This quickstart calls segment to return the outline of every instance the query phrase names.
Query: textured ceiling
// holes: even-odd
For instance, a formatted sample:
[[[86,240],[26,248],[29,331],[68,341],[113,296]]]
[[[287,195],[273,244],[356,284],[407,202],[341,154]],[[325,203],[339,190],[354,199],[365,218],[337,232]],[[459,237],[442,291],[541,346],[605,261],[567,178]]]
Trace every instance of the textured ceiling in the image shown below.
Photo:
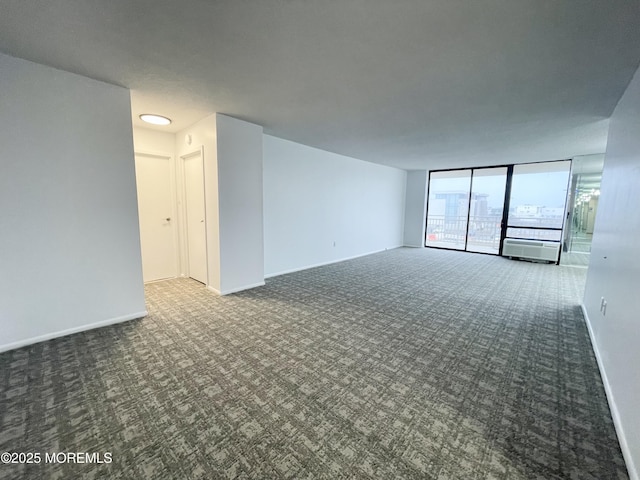
[[[0,0],[0,51],[132,89],[133,123],[141,112],[163,113],[175,121],[167,131],[177,131],[215,111],[263,125],[266,133],[357,158],[412,169],[558,159],[605,151],[608,118],[640,62],[640,2],[636,0],[339,0],[173,0]]]

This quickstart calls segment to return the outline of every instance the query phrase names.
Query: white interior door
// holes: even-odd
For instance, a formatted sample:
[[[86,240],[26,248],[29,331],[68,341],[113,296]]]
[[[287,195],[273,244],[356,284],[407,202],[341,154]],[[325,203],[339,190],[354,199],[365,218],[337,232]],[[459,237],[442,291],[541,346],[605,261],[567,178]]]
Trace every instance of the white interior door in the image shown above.
[[[136,176],[141,243],[143,272],[143,278],[145,282],[177,277],[177,252],[173,213],[174,202],[173,197],[171,167],[171,158],[137,153],[135,157]]]
[[[206,284],[207,279],[206,241],[205,218],[204,175],[202,154],[199,152],[184,158],[184,167],[185,201],[187,244],[188,265],[189,277]]]

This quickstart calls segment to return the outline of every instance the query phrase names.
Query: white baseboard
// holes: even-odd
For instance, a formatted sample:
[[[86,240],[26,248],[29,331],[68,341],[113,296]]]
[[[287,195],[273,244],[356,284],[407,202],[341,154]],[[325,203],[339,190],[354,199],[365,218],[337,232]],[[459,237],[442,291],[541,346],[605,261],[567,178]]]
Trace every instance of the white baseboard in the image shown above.
[[[140,312],[131,314],[76,327],[22,340],[8,344],[0,346],[0,353],[49,340],[85,331],[103,327],[114,324],[132,320],[144,317],[148,315],[147,310]]]
[[[585,320],[591,341],[592,347],[602,379],[607,399],[610,409],[614,425],[621,449],[627,468],[630,480],[640,480],[640,477],[634,463],[630,449],[628,445],[619,413],[611,387],[597,345],[594,332],[592,328],[591,322],[584,303],[582,303],[581,307]]]
[[[218,290],[211,286],[207,286],[206,288],[211,291],[219,295],[226,295],[246,290],[266,285],[264,281],[258,283],[250,284],[235,288],[231,289],[223,290]]]
[[[318,267],[342,262],[378,253],[385,251],[403,247],[405,245],[397,245],[378,250],[373,251],[352,256],[328,261],[324,262],[291,269],[269,274],[265,274],[265,279],[296,272]]]

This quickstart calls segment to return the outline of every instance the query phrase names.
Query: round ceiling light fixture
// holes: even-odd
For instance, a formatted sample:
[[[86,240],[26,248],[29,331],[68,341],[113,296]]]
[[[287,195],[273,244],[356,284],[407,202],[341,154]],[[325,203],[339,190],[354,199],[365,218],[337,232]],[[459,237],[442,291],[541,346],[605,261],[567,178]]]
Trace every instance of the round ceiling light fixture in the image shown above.
[[[172,121],[168,118],[163,116],[152,114],[142,114],[138,117],[143,121],[155,125],[169,125]]]

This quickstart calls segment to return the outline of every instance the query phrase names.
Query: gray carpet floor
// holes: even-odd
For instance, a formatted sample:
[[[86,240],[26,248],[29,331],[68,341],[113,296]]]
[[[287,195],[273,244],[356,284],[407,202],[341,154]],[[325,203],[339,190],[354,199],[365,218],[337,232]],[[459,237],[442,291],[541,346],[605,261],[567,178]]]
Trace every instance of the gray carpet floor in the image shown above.
[[[403,248],[267,280],[267,286],[220,298],[192,280],[180,279],[147,285],[148,318],[48,341],[0,355],[0,452],[110,452],[112,463],[0,465],[0,478],[317,479],[623,479],[627,476],[579,303],[586,271],[459,252]]]

